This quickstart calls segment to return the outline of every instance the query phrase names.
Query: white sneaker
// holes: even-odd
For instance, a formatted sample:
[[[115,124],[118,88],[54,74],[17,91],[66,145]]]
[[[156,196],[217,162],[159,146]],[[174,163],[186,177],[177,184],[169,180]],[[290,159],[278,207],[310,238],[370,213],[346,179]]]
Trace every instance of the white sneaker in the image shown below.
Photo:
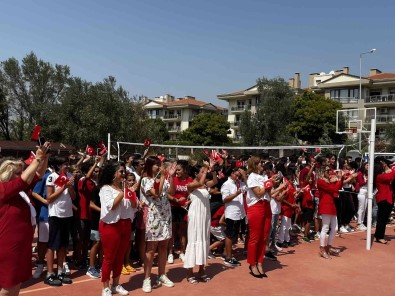
[[[320,239],[320,233],[318,230],[314,236],[314,239]]]
[[[142,289],[144,292],[149,293],[152,291],[151,283],[151,279],[150,278],[146,278],[145,280],[144,278]]]
[[[349,231],[343,226],[341,226],[339,230],[340,233],[348,233]]]
[[[108,288],[106,288],[102,290],[102,296],[112,296],[112,293],[111,289],[107,287]]]
[[[114,287],[114,286],[111,287],[111,291],[113,294],[128,295],[129,293],[128,291],[124,289],[121,285],[117,285],[117,286]]]
[[[184,253],[180,253],[179,258],[183,263],[185,259],[185,254]]]
[[[353,228],[352,229],[350,225],[348,225],[344,228],[346,228],[348,232],[352,232],[355,231]]]
[[[169,264],[173,264],[174,262],[174,255],[173,254],[169,254],[168,257],[167,261]]]
[[[357,229],[361,231],[366,231],[367,229],[367,227],[363,224],[361,224],[357,226]]]
[[[174,287],[174,283],[173,283],[165,274],[161,275],[157,280],[158,285],[160,283],[167,287]]]

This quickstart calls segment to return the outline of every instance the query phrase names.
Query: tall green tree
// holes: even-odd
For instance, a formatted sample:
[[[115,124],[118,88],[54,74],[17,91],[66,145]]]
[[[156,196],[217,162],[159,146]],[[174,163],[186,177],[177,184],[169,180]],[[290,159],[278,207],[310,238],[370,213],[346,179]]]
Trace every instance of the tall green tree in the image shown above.
[[[168,140],[169,140],[170,136],[167,128],[165,123],[162,119],[156,118],[154,119],[148,119],[146,120],[146,124],[147,138],[149,138],[156,144],[161,144]]]
[[[328,136],[334,144],[343,142],[343,136],[336,134],[336,111],[342,108],[341,103],[330,99],[310,91],[304,91],[302,94],[296,97],[292,104],[292,108],[294,111],[291,117],[291,123],[286,127],[290,134],[296,134],[298,138],[311,144],[319,144],[324,142],[328,143]]]
[[[15,58],[11,58],[1,63],[0,68],[0,84],[6,91],[7,95],[7,99],[10,104],[9,114],[11,124],[12,132],[16,138],[21,140],[29,137],[34,124],[45,125],[48,117],[48,111],[52,109],[51,107],[59,101],[67,85],[67,81],[70,74],[70,70],[68,66],[56,65],[54,66],[49,63],[37,58],[38,57],[32,52],[23,58],[21,65]]]
[[[240,131],[245,143],[249,145],[258,145],[279,144],[290,143],[292,140],[285,127],[290,123],[290,119],[292,112],[291,104],[294,97],[294,92],[283,78],[277,77],[279,78],[268,79],[264,77],[259,79],[258,77],[257,84],[260,95],[257,106],[257,110],[255,114],[251,115],[245,114],[241,119]]]
[[[230,140],[227,135],[227,131],[229,130],[230,126],[229,122],[225,119],[223,115],[216,113],[202,113],[193,118],[191,122],[191,126],[181,134],[181,140],[188,141],[196,145],[222,145],[230,143]]]
[[[10,124],[10,108],[9,103],[4,92],[2,88],[0,86],[0,130],[2,138],[6,140],[11,140],[10,129],[9,122]]]

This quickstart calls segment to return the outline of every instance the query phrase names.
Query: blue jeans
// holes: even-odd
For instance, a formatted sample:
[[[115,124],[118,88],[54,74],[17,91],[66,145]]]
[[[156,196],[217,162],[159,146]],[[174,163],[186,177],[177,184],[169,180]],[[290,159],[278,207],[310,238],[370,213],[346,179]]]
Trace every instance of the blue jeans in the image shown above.
[[[270,246],[271,242],[275,243],[277,229],[279,218],[279,214],[272,214],[271,228],[270,231],[269,238],[267,242],[267,246]]]

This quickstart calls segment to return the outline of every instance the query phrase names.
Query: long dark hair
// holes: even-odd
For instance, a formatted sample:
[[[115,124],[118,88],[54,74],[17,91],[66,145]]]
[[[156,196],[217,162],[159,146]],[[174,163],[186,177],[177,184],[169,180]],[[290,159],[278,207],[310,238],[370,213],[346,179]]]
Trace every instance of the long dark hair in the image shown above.
[[[153,174],[152,168],[155,164],[159,166],[161,165],[161,162],[159,158],[155,156],[150,156],[145,160],[145,164],[144,169],[142,175],[142,176],[146,175],[146,176],[151,178],[154,177]]]
[[[377,176],[380,174],[384,173],[384,169],[383,165],[379,162],[375,162],[374,165],[373,183],[373,187],[374,189],[376,188]]]
[[[98,183],[98,187],[100,188],[105,185],[111,185],[113,181],[115,173],[120,166],[125,166],[123,162],[112,162],[110,161],[105,164],[99,176]]]

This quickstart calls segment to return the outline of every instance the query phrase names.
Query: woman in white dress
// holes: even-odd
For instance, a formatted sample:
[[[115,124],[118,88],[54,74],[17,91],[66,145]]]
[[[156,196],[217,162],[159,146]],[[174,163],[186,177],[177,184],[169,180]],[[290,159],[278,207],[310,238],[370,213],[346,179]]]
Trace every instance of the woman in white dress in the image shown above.
[[[209,163],[205,161],[203,167],[196,166],[192,168],[191,173],[194,178],[193,182],[189,183],[187,186],[189,192],[190,204],[188,212],[188,241],[185,255],[184,266],[187,270],[187,280],[192,284],[197,284],[198,282],[193,273],[194,266],[198,265],[199,269],[198,273],[199,279],[205,282],[209,281],[210,279],[205,272],[205,266],[207,263],[208,253],[210,241],[210,209],[208,188],[213,187],[217,182],[216,172],[214,170],[212,180],[207,181],[207,175],[209,171]]]

